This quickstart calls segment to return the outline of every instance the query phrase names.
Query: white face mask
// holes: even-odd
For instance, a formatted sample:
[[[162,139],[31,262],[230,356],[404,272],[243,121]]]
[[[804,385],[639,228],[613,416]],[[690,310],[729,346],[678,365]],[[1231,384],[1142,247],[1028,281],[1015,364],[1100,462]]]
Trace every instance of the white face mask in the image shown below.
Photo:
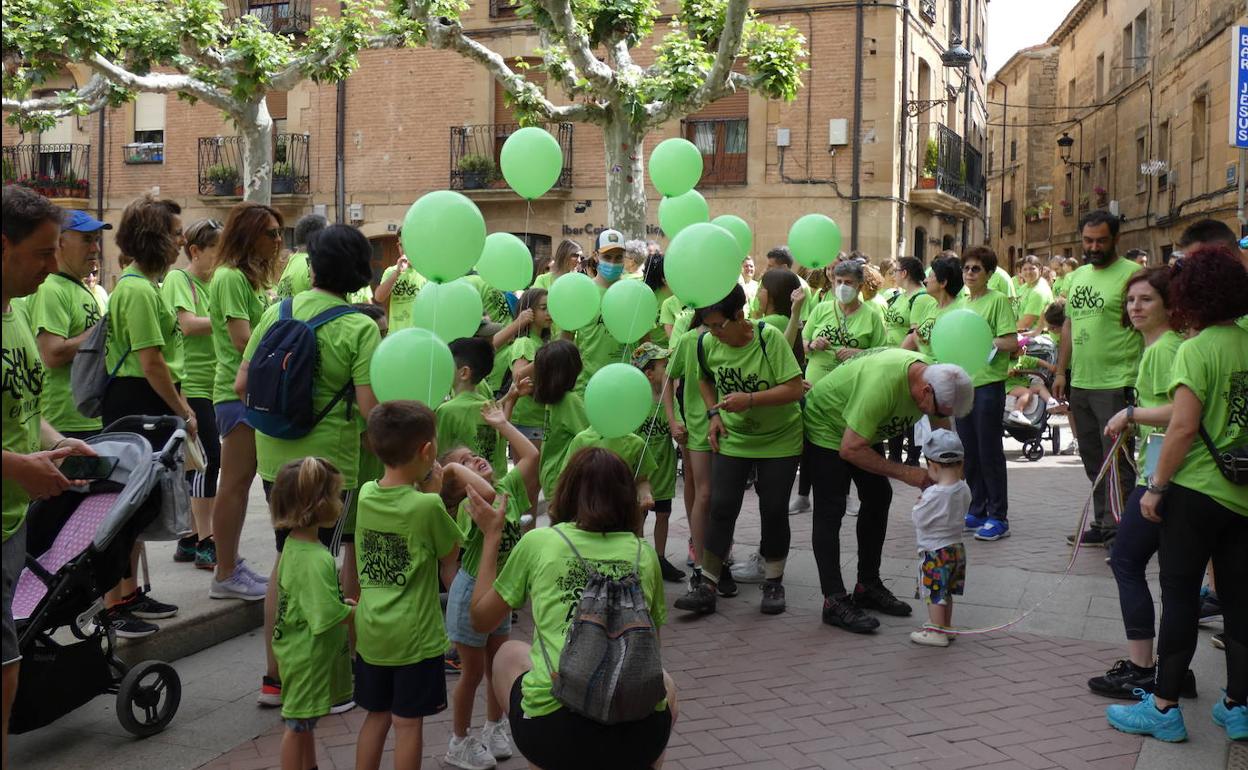
[[[857,297],[859,293],[857,289],[851,285],[841,284],[836,287],[836,298],[843,304],[849,304]]]

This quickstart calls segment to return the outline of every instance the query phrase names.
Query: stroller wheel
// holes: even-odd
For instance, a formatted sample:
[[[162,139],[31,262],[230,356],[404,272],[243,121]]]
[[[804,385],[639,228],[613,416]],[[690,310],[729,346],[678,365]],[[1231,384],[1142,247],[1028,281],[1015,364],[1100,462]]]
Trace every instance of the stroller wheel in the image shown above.
[[[1023,449],[1023,456],[1029,461],[1038,461],[1044,456],[1045,452],[1043,445],[1038,440],[1024,444]]]
[[[144,661],[129,670],[120,683],[117,696],[117,713],[120,723],[127,731],[139,737],[148,737],[162,731],[166,727],[178,710],[181,694],[180,677],[171,665],[159,661]]]

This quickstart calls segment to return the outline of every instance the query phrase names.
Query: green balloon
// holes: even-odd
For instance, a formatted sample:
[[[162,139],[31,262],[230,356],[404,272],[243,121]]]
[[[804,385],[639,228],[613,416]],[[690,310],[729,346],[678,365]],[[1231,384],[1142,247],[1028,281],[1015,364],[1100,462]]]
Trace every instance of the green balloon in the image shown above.
[[[501,291],[518,291],[528,288],[532,282],[534,266],[532,257],[527,246],[520,238],[510,233],[491,233],[487,238],[479,261],[476,266],[477,271],[487,284]]]
[[[371,387],[379,401],[415,400],[434,408],[443,401],[451,388],[454,372],[454,362],[448,346],[427,329],[407,328],[388,335],[378,346],[370,363]]]
[[[692,190],[702,176],[704,163],[701,151],[691,142],[682,138],[670,138],[658,144],[652,152],[648,166],[651,181],[659,192],[668,197],[680,196]]]
[[[657,321],[658,301],[652,289],[642,281],[634,280],[620,280],[607,289],[602,298],[601,312],[604,324],[611,336],[621,343],[634,343],[654,329]]]
[[[631,364],[613,363],[600,368],[587,383],[584,401],[589,423],[606,438],[619,437],[637,430],[646,418],[652,406],[652,393],[650,384],[645,374]]]
[[[456,192],[441,190],[425,194],[408,209],[402,228],[402,239],[405,254],[419,273],[431,281],[444,282],[453,280],[467,274],[478,261],[485,243],[486,231],[485,223],[480,211],[470,199]]]
[[[675,197],[667,197],[662,200],[659,207],[658,216],[661,228],[669,238],[673,238],[682,230],[688,226],[697,223],[706,223],[709,219],[709,206],[703,196],[695,190],[690,190],[679,196]]]
[[[467,279],[460,279],[447,283],[429,283],[420,290],[412,309],[412,325],[416,327],[430,330],[439,338],[446,342],[474,335],[482,323],[483,307],[480,293]]]
[[[933,353],[938,362],[958,365],[972,377],[987,366],[993,346],[993,335],[987,321],[972,310],[963,308],[950,311],[938,318],[931,332],[931,345]]]
[[[730,232],[741,246],[740,256],[742,260],[751,253],[753,244],[752,233],[748,224],[740,217],[729,214],[725,214],[712,219],[711,223],[722,227]]]
[[[563,151],[558,142],[552,135],[543,129],[535,127],[524,127],[507,137],[500,154],[500,163],[504,178],[512,189],[522,197],[531,200],[540,197],[552,188],[563,171]]]
[[[548,308],[554,324],[564,330],[573,331],[586,327],[596,319],[599,313],[602,294],[598,286],[593,280],[583,273],[566,273],[553,282],[548,292]]]
[[[839,226],[830,218],[821,214],[808,214],[797,220],[791,227],[788,237],[788,245],[794,259],[801,264],[811,268],[821,268],[836,261],[840,251],[842,240]]]
[[[664,259],[665,276],[669,287],[682,302],[693,307],[705,307],[719,301],[728,295],[737,282],[740,271],[739,243],[730,232],[720,226],[705,222],[691,225],[672,239]]]

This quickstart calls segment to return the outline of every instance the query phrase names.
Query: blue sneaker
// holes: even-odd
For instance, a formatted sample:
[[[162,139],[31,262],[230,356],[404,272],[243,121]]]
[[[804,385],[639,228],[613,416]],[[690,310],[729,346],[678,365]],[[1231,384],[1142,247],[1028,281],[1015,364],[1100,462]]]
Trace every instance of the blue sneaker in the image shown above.
[[[989,518],[984,523],[975,533],[975,539],[983,541],[996,541],[1009,536],[1010,533],[1008,521],[994,518]]]
[[[964,524],[965,531],[975,531],[983,527],[988,519],[985,517],[976,516],[969,513],[965,515]]]
[[[1242,741],[1248,740],[1248,705],[1240,705],[1234,708],[1227,708],[1224,697],[1219,698],[1212,711],[1212,717],[1214,722],[1225,729],[1229,740]]]
[[[1110,705],[1106,711],[1107,720],[1111,727],[1128,734],[1148,735],[1163,741],[1172,742],[1182,742],[1188,738],[1180,707],[1176,706],[1164,713],[1157,710],[1153,694],[1138,689],[1134,692],[1141,697],[1141,702],[1130,706],[1122,705]]]

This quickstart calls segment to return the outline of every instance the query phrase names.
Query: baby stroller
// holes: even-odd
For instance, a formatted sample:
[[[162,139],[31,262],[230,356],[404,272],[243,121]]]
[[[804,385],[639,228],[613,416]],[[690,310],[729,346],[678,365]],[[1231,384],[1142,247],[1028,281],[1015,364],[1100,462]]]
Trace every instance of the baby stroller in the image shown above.
[[[1040,460],[1045,454],[1044,441],[1051,441],[1053,454],[1059,454],[1061,445],[1060,427],[1050,424],[1047,404],[1042,398],[1033,398],[1023,414],[1027,419],[1027,424],[1013,421],[1008,417],[1015,408],[1014,398],[1007,396],[1003,421],[1004,433],[1021,443],[1024,458],[1032,462]],[[1057,356],[1056,346],[1047,334],[1028,339],[1025,349],[1025,354],[1050,364],[1055,364]],[[1048,370],[1041,368],[1033,370],[1026,370],[1026,374],[1040,379],[1048,389],[1052,387],[1053,377]]]
[[[22,733],[46,726],[103,693],[115,693],[117,717],[126,730],[141,738],[164,730],[180,706],[181,684],[177,672],[167,663],[149,660],[130,668],[115,655],[116,639],[109,625],[95,618],[103,611],[102,594],[129,573],[131,553],[137,539],[169,539],[186,527],[189,505],[183,473],[184,420],[170,416],[153,417],[135,416],[119,420],[87,442],[100,455],[119,459],[110,477],[31,505],[27,519],[27,561],[15,587],[13,610],[22,658],[18,691],[11,718],[11,732]],[[164,438],[159,454],[153,451],[151,442]]]

